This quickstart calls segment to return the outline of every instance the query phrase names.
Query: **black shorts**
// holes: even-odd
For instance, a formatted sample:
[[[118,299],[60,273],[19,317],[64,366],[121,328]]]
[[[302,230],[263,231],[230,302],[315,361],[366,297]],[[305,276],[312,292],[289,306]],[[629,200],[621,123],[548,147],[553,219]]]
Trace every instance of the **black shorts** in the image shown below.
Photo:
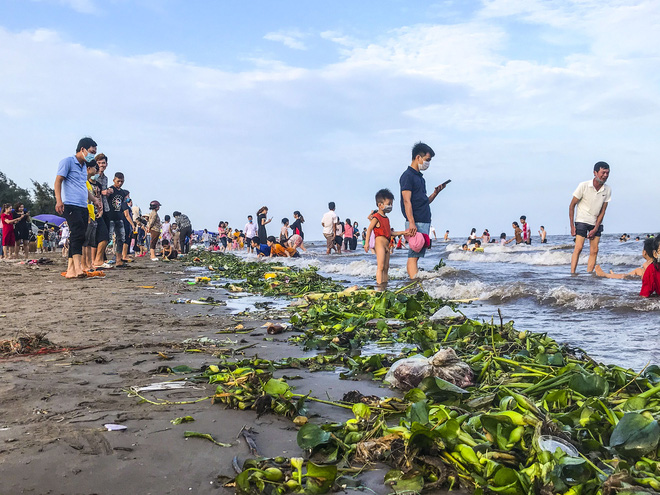
[[[341,248],[341,246],[343,243],[343,237],[341,236],[335,236],[335,244],[339,245]]]
[[[103,222],[89,221],[87,227],[85,235],[85,240],[82,247],[96,247],[98,243],[96,241],[97,223],[101,223]]]
[[[109,242],[109,233],[107,224],[105,221],[105,214],[97,221],[96,240],[97,244],[103,242]]]
[[[575,222],[576,235],[581,236],[587,238],[588,234],[594,227],[594,225],[590,225],[586,223]],[[600,225],[596,233],[595,232],[595,237],[601,236],[603,229],[603,225]]]

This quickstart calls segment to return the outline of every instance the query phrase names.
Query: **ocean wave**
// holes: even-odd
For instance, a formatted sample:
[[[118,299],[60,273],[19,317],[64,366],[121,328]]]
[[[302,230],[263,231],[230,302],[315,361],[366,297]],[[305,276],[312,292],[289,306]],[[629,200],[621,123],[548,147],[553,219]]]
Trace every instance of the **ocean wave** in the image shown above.
[[[485,252],[481,253],[477,252],[457,251],[449,253],[448,259],[452,261],[464,261],[476,263],[511,263],[532,265],[539,266],[547,266],[570,265],[572,253],[564,251],[550,250],[526,252],[522,252],[517,249],[502,247],[487,247]],[[634,266],[641,265],[642,261],[640,255],[624,254],[599,254],[598,263],[615,266]],[[586,264],[589,256],[583,252],[580,258],[580,264]]]
[[[625,295],[608,294],[577,291],[562,285],[554,287],[542,289],[523,282],[517,282],[501,286],[492,286],[480,281],[446,283],[446,281],[432,280],[425,283],[425,288],[431,296],[443,299],[477,299],[494,304],[498,304],[519,299],[532,298],[540,305],[544,305],[577,310],[610,309],[645,312],[660,311],[660,298],[642,298],[637,295],[636,291]]]

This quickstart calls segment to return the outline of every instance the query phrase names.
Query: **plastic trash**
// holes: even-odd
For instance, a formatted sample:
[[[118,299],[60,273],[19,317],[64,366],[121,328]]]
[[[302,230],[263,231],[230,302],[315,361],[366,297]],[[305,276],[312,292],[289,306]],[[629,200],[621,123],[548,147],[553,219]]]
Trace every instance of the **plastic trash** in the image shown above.
[[[127,429],[127,427],[123,425],[115,424],[104,424],[104,426],[107,430],[108,431],[123,431]]]
[[[575,447],[564,440],[560,438],[547,435],[543,435],[538,437],[537,444],[541,450],[547,451],[553,453],[555,452],[558,447],[561,450],[569,456],[574,457],[579,457],[579,452]]]
[[[438,377],[459,387],[464,388],[473,384],[473,372],[469,365],[460,360],[452,348],[442,348],[436,354],[429,358],[420,355],[416,355],[394,362],[383,380],[395,387],[405,391],[418,386],[424,378],[431,376]]]

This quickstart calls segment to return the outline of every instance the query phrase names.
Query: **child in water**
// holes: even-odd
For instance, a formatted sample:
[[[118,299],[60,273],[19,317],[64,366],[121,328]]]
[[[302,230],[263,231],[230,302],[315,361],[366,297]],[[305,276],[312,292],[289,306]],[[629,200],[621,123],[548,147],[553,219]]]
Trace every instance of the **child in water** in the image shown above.
[[[614,273],[611,269],[609,273],[605,273],[599,265],[596,265],[594,271],[597,276],[602,277],[616,279],[620,279],[642,277],[642,287],[640,292],[640,296],[645,297],[649,297],[652,295],[660,295],[660,264],[659,257],[660,241],[656,239],[651,238],[645,240],[642,254],[645,261],[643,265],[627,273]]]
[[[373,213],[370,223],[367,229],[366,238],[369,239],[373,231],[375,235],[375,244],[374,248],[377,256],[377,268],[376,281],[378,285],[387,283],[388,279],[390,252],[390,242],[392,236],[405,235],[409,231],[393,231],[391,227],[387,214],[392,211],[392,205],[394,200],[394,196],[389,189],[381,189],[375,194],[375,199],[378,209],[377,213]],[[368,252],[369,248],[368,244],[364,246],[365,252]]]

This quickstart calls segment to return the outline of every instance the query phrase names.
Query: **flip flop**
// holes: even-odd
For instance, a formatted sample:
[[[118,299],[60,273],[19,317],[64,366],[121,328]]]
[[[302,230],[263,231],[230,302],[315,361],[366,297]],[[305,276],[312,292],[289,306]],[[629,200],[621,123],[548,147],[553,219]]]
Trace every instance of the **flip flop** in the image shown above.
[[[82,273],[76,276],[76,278],[83,279],[83,278],[87,278],[87,273],[85,272]]]
[[[105,273],[101,271],[88,271],[84,273],[86,273],[87,277],[105,277]]]

